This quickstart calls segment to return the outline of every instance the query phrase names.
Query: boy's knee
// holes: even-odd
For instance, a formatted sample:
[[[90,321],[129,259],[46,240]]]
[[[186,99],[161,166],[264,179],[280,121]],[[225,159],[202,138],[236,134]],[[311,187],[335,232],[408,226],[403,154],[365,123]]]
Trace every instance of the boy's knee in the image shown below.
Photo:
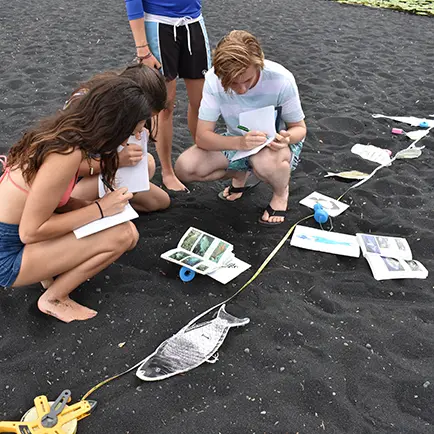
[[[189,157],[187,152],[180,155],[175,164],[174,169],[176,176],[182,181],[189,181],[194,178],[195,172],[195,168],[196,164]]]

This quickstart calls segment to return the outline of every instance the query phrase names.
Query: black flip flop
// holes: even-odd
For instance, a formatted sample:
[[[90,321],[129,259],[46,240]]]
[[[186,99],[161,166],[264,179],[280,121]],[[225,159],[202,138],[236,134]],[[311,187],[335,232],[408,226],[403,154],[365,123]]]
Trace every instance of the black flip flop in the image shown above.
[[[275,210],[269,205],[268,205],[263,212],[267,211],[270,217],[274,216],[286,218],[287,210]],[[278,222],[274,222],[264,221],[261,216],[258,220],[258,221],[261,225],[268,226],[274,226],[279,225],[285,222],[285,218],[283,221]]]
[[[242,195],[240,198],[233,200],[229,200],[226,198],[232,194],[239,193],[244,193],[256,187],[261,181],[259,181],[254,184],[249,185],[242,187],[235,187],[232,185],[229,186],[228,196],[224,196],[224,193],[226,188],[218,194],[218,196],[221,200],[229,202],[234,202],[237,200],[241,199]]]

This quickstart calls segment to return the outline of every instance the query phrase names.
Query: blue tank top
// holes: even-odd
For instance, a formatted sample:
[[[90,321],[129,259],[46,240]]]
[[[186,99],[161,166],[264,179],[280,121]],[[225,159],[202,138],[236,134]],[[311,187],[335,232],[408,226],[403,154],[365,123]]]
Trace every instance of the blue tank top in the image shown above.
[[[129,20],[139,19],[144,17],[144,13],[174,18],[179,18],[186,17],[197,18],[201,13],[201,0],[125,0],[128,17]]]

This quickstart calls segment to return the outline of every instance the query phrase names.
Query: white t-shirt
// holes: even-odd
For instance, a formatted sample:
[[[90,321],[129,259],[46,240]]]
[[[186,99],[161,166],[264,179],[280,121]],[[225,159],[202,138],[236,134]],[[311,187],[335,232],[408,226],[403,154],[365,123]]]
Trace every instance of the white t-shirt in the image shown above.
[[[281,107],[281,117],[282,123],[279,129],[285,128],[283,122],[298,122],[304,119],[304,114],[302,109],[297,86],[293,74],[281,65],[266,59],[259,79],[255,86],[241,96],[232,91],[225,92],[220,81],[214,72],[214,67],[205,74],[205,81],[199,113],[199,119],[209,121],[216,122],[221,114],[227,126],[227,135],[243,135],[237,127],[240,113],[272,105],[276,107]]]

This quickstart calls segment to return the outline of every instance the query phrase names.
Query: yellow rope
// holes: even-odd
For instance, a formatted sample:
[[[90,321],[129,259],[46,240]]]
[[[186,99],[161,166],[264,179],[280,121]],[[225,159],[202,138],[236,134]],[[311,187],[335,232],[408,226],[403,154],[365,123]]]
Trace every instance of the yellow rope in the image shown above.
[[[260,275],[260,274],[281,248],[288,239],[298,224],[314,216],[313,214],[308,216],[301,219],[291,226],[290,228],[277,245],[273,250],[263,262],[250,279],[238,290],[229,298],[214,306],[205,313],[207,313],[224,304],[227,303],[233,299],[238,295]],[[93,393],[98,389],[108,383],[124,375],[140,365],[142,361],[125,371],[121,373],[111,377],[99,383],[88,391],[82,398],[82,400],[85,400]]]

